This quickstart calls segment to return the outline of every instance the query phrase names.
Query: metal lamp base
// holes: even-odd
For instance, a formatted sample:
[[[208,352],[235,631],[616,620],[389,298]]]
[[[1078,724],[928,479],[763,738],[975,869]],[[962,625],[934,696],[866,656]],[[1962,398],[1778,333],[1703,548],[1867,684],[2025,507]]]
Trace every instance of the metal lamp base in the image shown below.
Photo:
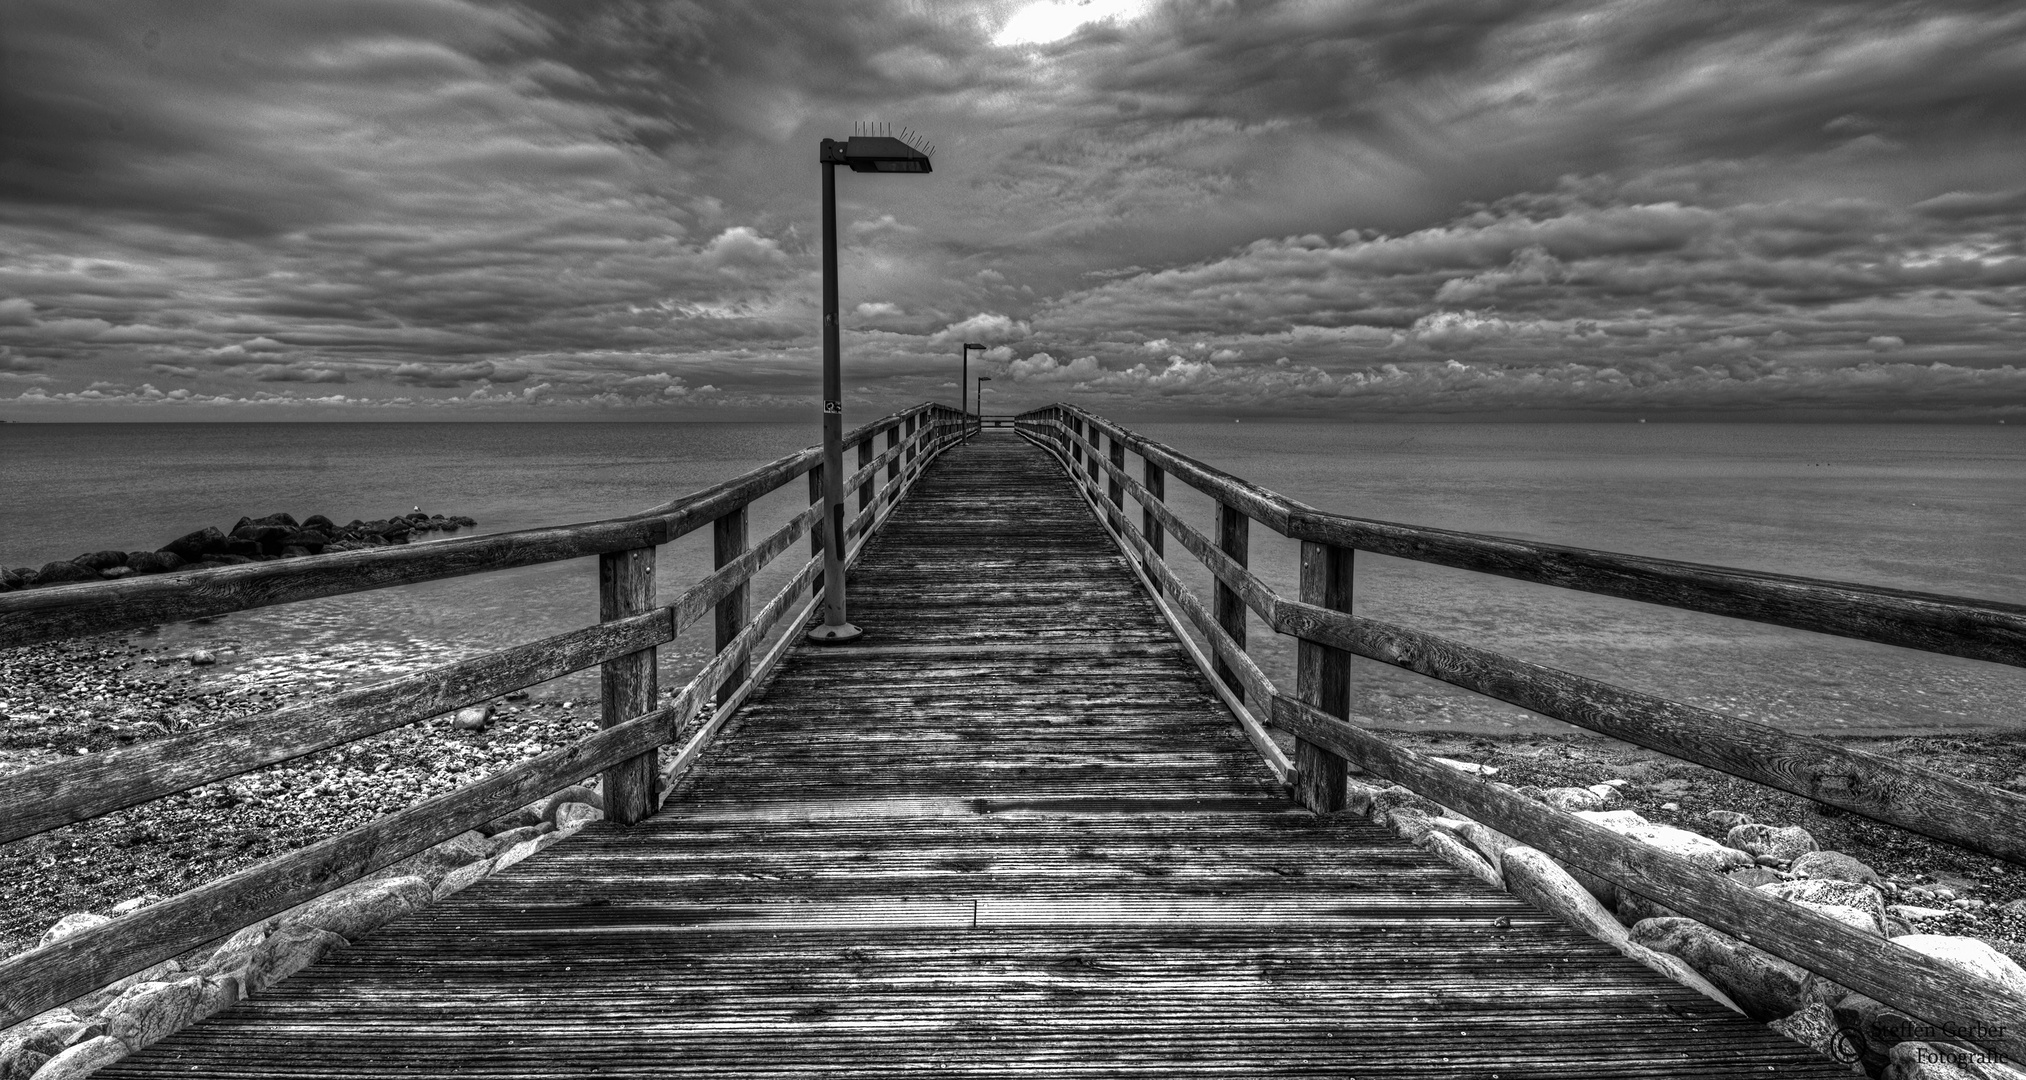
[[[862,630],[854,625],[847,623],[839,625],[820,625],[808,631],[807,640],[820,644],[836,644],[854,640],[862,636]]]

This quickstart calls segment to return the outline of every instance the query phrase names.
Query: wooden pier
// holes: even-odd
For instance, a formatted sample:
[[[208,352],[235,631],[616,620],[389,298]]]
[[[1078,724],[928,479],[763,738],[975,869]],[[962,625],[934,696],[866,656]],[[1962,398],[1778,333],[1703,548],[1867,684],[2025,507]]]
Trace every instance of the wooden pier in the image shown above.
[[[595,665],[604,667],[604,729],[484,780],[0,963],[0,1028],[351,884],[599,772],[608,819],[377,930],[283,981],[110,1064],[101,1077],[572,1076],[1727,1077],[1849,1075],[1841,1066],[1491,885],[1500,873],[1342,811],[1360,769],[1494,830],[1490,835],[1664,904],[1926,1021],[1995,1026],[1976,1041],[2018,1060],[2026,1045],[2003,1021],[2026,1012],[2014,991],[1401,748],[1349,720],[1348,657],[1360,654],[1979,852],[2020,861],[2026,802],[2015,795],[1508,658],[1350,613],[1351,556],[1369,550],[1682,607],[2011,664],[2026,663],[2026,609],[1396,525],[1323,513],[1237,479],[1069,405],[1020,415],[1009,433],[927,404],[854,431],[856,514],[831,538],[820,503],[752,541],[746,507],[801,476],[822,491],[813,448],[638,515],[572,526],[0,597],[0,646],[590,555],[600,557],[600,624],[281,711],[21,773],[0,781],[0,844],[327,748]],[[754,574],[806,536],[851,554],[850,615],[866,634],[844,646],[799,645],[823,561],[812,556],[762,605],[747,596]],[[718,654],[666,705],[655,686],[655,649],[705,618],[714,620]],[[657,546],[710,526],[718,569],[671,598],[654,594]],[[1250,522],[1302,543],[1302,594],[1282,598],[1246,568]],[[1247,656],[1247,611],[1299,648],[1299,686],[1283,694]],[[1219,504],[1215,537],[1198,533],[1164,504],[1168,479],[1195,486]],[[1169,542],[1202,561],[1217,581],[1206,605],[1165,565]]]
[[[1059,468],[1029,443],[989,432],[946,457],[868,547],[852,577],[853,617],[867,633],[851,646],[800,646],[656,816],[631,828],[603,823],[99,1074],[104,1077],[553,1076],[1648,1076],[1834,1075],[1818,1055],[1667,980],[1363,821],[1318,817],[1294,806],[1199,675]]]

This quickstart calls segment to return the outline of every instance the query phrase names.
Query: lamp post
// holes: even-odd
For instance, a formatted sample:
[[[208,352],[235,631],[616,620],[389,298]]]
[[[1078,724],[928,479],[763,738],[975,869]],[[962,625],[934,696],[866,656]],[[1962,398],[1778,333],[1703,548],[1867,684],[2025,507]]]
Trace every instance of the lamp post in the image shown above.
[[[989,376],[980,376],[977,380],[977,400],[978,430],[982,432],[982,420],[983,416],[982,407],[982,384],[987,381],[992,381]]]
[[[841,352],[837,274],[838,266],[834,167],[843,164],[855,172],[931,173],[929,154],[922,149],[889,135],[855,135],[846,141],[821,139],[819,157],[822,175],[823,409],[823,496],[827,526],[824,539],[824,624],[809,630],[808,639],[820,643],[845,642],[859,637],[862,631],[847,621],[844,560],[846,545],[843,487]]]
[[[963,407],[961,388],[962,382],[969,381],[968,374],[968,354],[974,350],[982,352],[987,350],[983,344],[965,343],[962,349],[962,365],[960,369],[959,394],[960,412]],[[968,417],[966,417],[965,427],[968,428]]]

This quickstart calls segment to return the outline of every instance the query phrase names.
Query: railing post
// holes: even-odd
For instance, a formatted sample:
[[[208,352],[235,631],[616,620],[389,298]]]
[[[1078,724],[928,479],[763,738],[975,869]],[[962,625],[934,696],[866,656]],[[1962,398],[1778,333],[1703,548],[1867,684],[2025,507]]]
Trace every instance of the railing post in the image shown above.
[[[1115,511],[1122,510],[1123,500],[1123,487],[1116,473],[1107,475],[1107,497]],[[1125,447],[1117,434],[1109,435],[1109,462],[1118,472],[1123,472]],[[1114,532],[1123,533],[1124,520],[1116,513],[1112,515]]]
[[[808,474],[809,502],[813,505],[823,502],[823,466],[819,463],[811,468]],[[813,557],[823,554],[826,524],[822,519],[823,515],[819,515],[817,521],[810,531],[811,553]]]
[[[1083,450],[1082,437],[1083,423],[1080,418],[1070,418],[1069,423],[1074,436],[1071,440],[1071,454],[1073,463],[1080,467],[1083,461]]]
[[[1301,701],[1335,717],[1349,718],[1351,654],[1326,645],[1299,639],[1297,649],[1297,696]],[[1351,611],[1355,550],[1328,544],[1304,541],[1301,546],[1300,601],[1347,613]],[[1347,802],[1346,779],[1351,768],[1346,760],[1334,752],[1299,737],[1293,757],[1296,773],[1296,800],[1319,814],[1343,810]]]
[[[656,547],[650,546],[599,555],[600,620],[611,621],[649,611],[654,607]],[[656,649],[650,648],[606,662],[601,666],[601,727],[610,728],[652,711],[658,694]],[[603,771],[602,796],[607,819],[630,825],[651,815],[656,804],[657,754],[651,750]]]
[[[898,486],[902,455],[894,452],[900,444],[901,426],[897,425],[886,430],[887,441],[886,448],[889,456],[886,468],[885,498],[888,503],[896,502],[899,496]]]
[[[858,487],[857,510],[862,514],[873,502],[876,478],[868,474]],[[874,441],[872,436],[868,435],[858,443],[856,471],[863,471],[870,465],[874,456]]]
[[[1154,555],[1164,559],[1164,527],[1151,509],[1143,506],[1142,533]],[[1143,485],[1152,498],[1165,501],[1164,471],[1150,460],[1143,460]],[[1160,596],[1162,587],[1158,578],[1149,567],[1147,578],[1155,596]]]
[[[743,505],[714,520],[713,526],[714,568],[722,568],[748,551],[748,508]],[[715,608],[715,650],[720,652],[744,630],[749,618],[750,583],[749,579],[739,583]],[[718,691],[716,699],[720,705],[729,699],[747,679],[749,665],[743,662],[730,672]]]
[[[1218,547],[1241,567],[1248,566],[1249,519],[1241,510],[1218,502]],[[1214,586],[1214,617],[1240,650],[1246,647],[1247,611],[1243,597],[1219,579]],[[1220,656],[1213,660],[1213,669],[1240,700],[1244,701],[1244,684],[1238,672],[1229,667]],[[1262,707],[1270,703],[1255,703]]]

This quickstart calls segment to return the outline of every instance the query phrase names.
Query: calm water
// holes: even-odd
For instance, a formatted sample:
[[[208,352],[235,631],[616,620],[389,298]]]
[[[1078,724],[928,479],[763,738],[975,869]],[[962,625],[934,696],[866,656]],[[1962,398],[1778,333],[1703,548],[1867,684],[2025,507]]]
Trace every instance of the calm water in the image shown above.
[[[1139,429],[1219,467],[1325,509],[1388,520],[2026,604],[2026,429],[1934,425],[1508,424],[1284,424],[1142,424]],[[153,548],[194,528],[282,510],[346,520],[423,509],[478,518],[483,533],[629,513],[730,476],[813,441],[814,424],[480,424],[28,425],[0,425],[9,492],[0,514],[0,562],[27,566],[103,548]],[[1360,612],[1797,730],[1859,733],[2026,726],[2022,672],[1360,555],[1356,604]],[[157,639],[168,645],[235,643],[234,677],[347,683],[580,626],[596,618],[594,564],[580,561],[230,615],[201,625],[165,626]],[[1560,726],[1361,661],[1359,708],[1385,725],[1496,731]],[[1255,525],[1252,562],[1280,589],[1294,587],[1294,545]],[[663,551],[663,592],[708,569],[707,536],[690,536]],[[756,508],[755,535],[784,519],[807,497],[797,482]],[[1254,628],[1255,653],[1274,679],[1291,681],[1291,651]],[[684,677],[708,647],[705,627],[674,649],[664,679]],[[1169,500],[1205,529],[1210,508],[1172,481]],[[562,696],[588,693],[588,676],[552,689]]]

